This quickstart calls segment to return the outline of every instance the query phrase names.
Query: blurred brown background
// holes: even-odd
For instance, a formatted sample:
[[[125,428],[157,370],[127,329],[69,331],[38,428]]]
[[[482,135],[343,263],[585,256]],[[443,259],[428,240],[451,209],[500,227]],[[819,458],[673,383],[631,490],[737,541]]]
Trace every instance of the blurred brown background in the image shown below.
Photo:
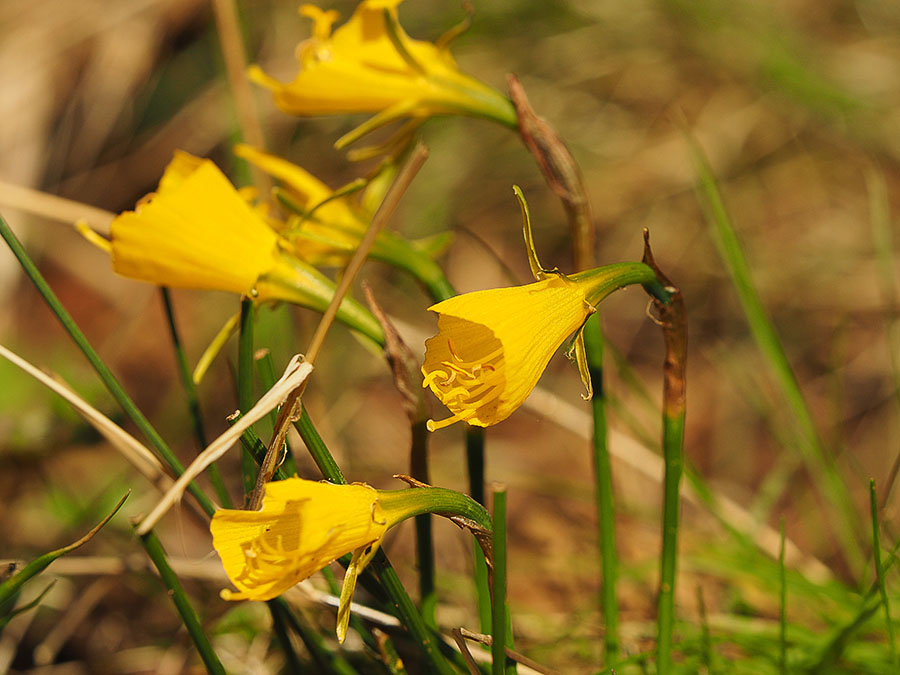
[[[889,0],[751,1],[504,1],[477,3],[474,25],[452,48],[462,69],[503,90],[507,72],[519,75],[535,109],[558,129],[584,170],[598,228],[598,261],[638,260],[642,227],[650,228],[658,261],[684,292],[690,319],[687,456],[709,484],[775,526],[784,516],[789,537],[843,578],[850,573],[795,454],[780,441],[792,422],[776,395],[696,201],[694,173],[680,126],[682,119],[707,151],[739,230],[755,280],[822,431],[863,514],[869,476],[884,484],[900,447],[897,400],[888,327],[897,322],[896,277],[887,287],[875,261],[867,177],[883,176],[895,212],[900,186],[900,6]],[[237,129],[210,7],[194,0],[6,2],[0,3],[0,179],[117,212],[153,188],[175,148],[213,158],[228,172]],[[587,443],[576,431],[586,408],[576,370],[558,355],[540,383],[564,404],[539,399],[488,433],[488,478],[508,483],[511,509],[510,597],[522,648],[536,659],[566,671],[582,669],[596,655],[595,554],[591,472]],[[126,520],[151,506],[156,495],[60,401],[7,364],[0,362],[0,558],[28,558],[80,536],[129,486],[135,489],[121,516],[80,554],[141,560]],[[431,120],[422,131],[432,154],[391,226],[412,236],[458,231],[445,260],[448,276],[461,292],[495,286],[529,280],[512,183],[521,185],[530,202],[541,261],[571,271],[570,241],[561,208],[521,143],[509,131],[476,119]],[[113,277],[105,257],[66,225],[11,208],[0,192],[0,211],[21,238],[62,300],[150,419],[186,460],[196,452],[156,289]],[[144,573],[66,576],[37,614],[10,626],[0,639],[0,660],[28,669],[50,626],[84,607],[57,655],[72,672],[180,672],[191,651],[160,585]],[[407,470],[408,428],[387,369],[339,327],[331,335],[307,398],[309,409],[349,479],[395,488],[391,474]],[[652,468],[615,464],[625,633],[633,646],[652,633],[660,487]],[[6,251],[0,251],[0,343],[65,377],[83,396],[117,420],[115,406]],[[269,149],[290,158],[336,187],[372,168],[349,163],[331,144],[364,118],[296,120],[276,110],[264,91],[255,91]],[[613,295],[602,308],[609,339],[658,402],[662,346],[639,289]],[[293,3],[268,1],[240,4],[249,56],[282,80],[294,77],[294,45],[310,30]],[[474,625],[467,541],[452,525],[437,523],[441,624]],[[361,273],[420,354],[435,325],[424,293],[399,274],[372,262]],[[188,585],[208,622],[230,610],[245,639],[223,635],[238,662],[263,673],[277,666],[254,608],[225,606],[216,580]],[[658,438],[657,413],[609,357],[613,443],[625,454]],[[194,362],[237,303],[223,294],[180,291],[173,293],[189,357]],[[277,368],[303,347],[317,318],[307,311],[262,311],[259,345],[271,347]],[[408,0],[399,8],[402,25],[415,38],[433,39],[465,16],[457,3]],[[233,343],[199,389],[210,432],[219,432],[236,405],[229,368]],[[466,489],[460,428],[433,435],[432,479],[438,485]],[[175,515],[167,521],[166,542],[171,555],[210,561],[208,541]],[[684,547],[687,553],[722,543],[722,531],[700,508],[685,508]],[[412,580],[412,527],[403,527],[386,546],[400,572]],[[707,587],[710,611],[728,611],[738,594],[727,580]],[[685,614],[694,611],[693,583],[678,601]],[[236,489],[236,453],[222,467]],[[896,499],[885,512],[886,527],[896,526]],[[355,3],[335,2],[345,18]]]

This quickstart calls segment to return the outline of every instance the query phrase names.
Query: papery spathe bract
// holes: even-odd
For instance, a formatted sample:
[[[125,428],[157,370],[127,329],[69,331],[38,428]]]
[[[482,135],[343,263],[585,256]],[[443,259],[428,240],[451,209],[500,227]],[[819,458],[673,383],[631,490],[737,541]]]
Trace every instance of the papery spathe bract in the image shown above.
[[[272,90],[276,104],[287,113],[303,116],[363,112],[377,113],[376,117],[338,141],[339,146],[349,143],[373,129],[400,118],[423,118],[445,114],[466,114],[491,118],[512,126],[516,126],[516,115],[511,103],[505,96],[460,71],[446,48],[430,43],[411,39],[398,23],[396,9],[401,0],[364,0],[347,22],[332,33],[338,13],[303,4],[299,11],[314,21],[313,36],[299,45],[297,51],[300,71],[291,83],[282,83],[266,74],[256,65],[249,72],[252,79]]]

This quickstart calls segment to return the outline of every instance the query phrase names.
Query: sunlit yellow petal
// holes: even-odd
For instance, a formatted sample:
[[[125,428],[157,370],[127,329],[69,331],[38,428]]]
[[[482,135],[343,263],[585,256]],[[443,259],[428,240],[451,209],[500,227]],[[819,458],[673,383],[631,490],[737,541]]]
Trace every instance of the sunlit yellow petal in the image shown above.
[[[529,395],[554,353],[570,335],[581,327],[600,301],[614,291],[632,284],[651,284],[657,281],[654,271],[644,263],[617,263],[567,276],[543,270],[535,263],[544,279],[526,286],[479,291],[458,296],[432,306],[430,310],[438,313],[439,334],[426,341],[423,387],[429,387],[453,415],[437,422],[429,420],[428,427],[433,430],[461,421],[478,426],[488,426],[506,419]],[[579,368],[585,376],[584,360],[580,358]]]
[[[411,39],[397,22],[397,0],[363,0],[348,21],[332,33],[333,15],[310,5],[301,8],[301,13],[313,19],[313,36],[299,45],[297,52],[300,70],[293,82],[281,83],[268,76],[257,67],[250,69],[250,78],[272,90],[276,105],[287,112],[302,116],[361,112],[382,113],[376,127],[399,117],[419,118],[442,114],[464,114],[485,116],[515,127],[515,113],[509,100],[498,92],[459,71],[448,51],[430,43]]]
[[[465,294],[440,303],[430,308],[439,315],[438,324],[439,334],[426,342],[426,356],[423,368],[424,382],[453,413],[451,418],[429,425],[434,429],[461,420],[473,425],[489,426],[505,419],[522,403],[534,387],[552,356],[569,335],[579,328],[591,311],[582,285],[557,276],[522,287],[494,289]]]
[[[133,211],[121,214],[111,224],[113,269],[124,276],[169,286],[226,290],[237,293],[250,293],[259,277],[277,266],[277,236],[240,196],[227,179],[212,162],[179,153],[165,173],[158,191]]]
[[[336,485],[293,478],[267,484],[262,510],[257,512],[238,510],[220,510],[215,513],[210,526],[214,547],[219,554],[226,573],[239,592],[223,591],[223,597],[232,600],[242,599],[265,600],[275,597],[346,553],[380,542],[386,530],[392,523],[378,504],[378,493],[367,485]]]

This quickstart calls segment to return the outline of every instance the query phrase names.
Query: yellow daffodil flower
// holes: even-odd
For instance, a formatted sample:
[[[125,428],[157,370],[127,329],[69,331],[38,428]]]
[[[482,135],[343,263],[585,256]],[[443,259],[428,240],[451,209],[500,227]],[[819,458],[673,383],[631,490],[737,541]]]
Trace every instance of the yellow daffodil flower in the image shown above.
[[[458,515],[481,528],[478,532],[490,534],[490,517],[482,507],[465,495],[446,489],[427,487],[410,490],[381,491],[364,484],[339,485],[294,478],[267,483],[261,511],[222,509],[214,513],[210,526],[214,547],[221,559],[225,572],[238,591],[222,590],[221,597],[226,600],[268,600],[276,597],[345,554],[353,554],[345,575],[338,611],[337,635],[340,641],[344,640],[349,619],[350,602],[358,575],[375,555],[388,529],[408,518],[425,513],[434,512],[449,516]]]
[[[82,230],[90,240],[110,253],[114,271],[126,277],[172,287],[219,290],[242,294],[261,300],[283,300],[324,311],[334,294],[334,283],[311,266],[298,259],[287,241],[272,229],[262,214],[251,207],[213,162],[178,151],[161,178],[157,191],[144,198],[133,211],[124,212],[115,218],[111,226],[111,242],[94,233]],[[370,313],[348,297],[342,303],[338,314],[341,320],[377,341],[383,340],[380,327]]]
[[[535,386],[554,353],[570,335],[579,331],[572,345],[589,398],[591,392],[580,330],[599,302],[615,290],[634,283],[653,284],[657,282],[653,269],[642,263],[619,263],[567,276],[557,271],[547,271],[540,266],[534,249],[527,209],[520,191],[516,188],[523,211],[526,246],[532,271],[538,281],[525,286],[478,291],[453,297],[428,308],[438,314],[438,334],[426,341],[423,387],[428,387],[453,414],[441,421],[428,420],[428,428],[432,431],[462,421],[475,426],[489,426],[504,420],[522,404]]]
[[[379,200],[379,190],[373,189],[374,185],[382,186],[381,175],[370,181],[361,203],[352,199],[352,190],[334,191],[302,168],[284,159],[240,143],[234,150],[235,154],[251,163],[282,183],[284,200],[295,212],[285,222],[269,221],[290,244],[298,257],[315,266],[336,266],[346,264],[359,245],[368,227]],[[368,256],[407,271],[429,288],[445,297],[449,287],[443,272],[433,259],[449,242],[449,233],[444,233],[418,241],[410,241],[391,231],[384,230],[379,232]]]
[[[402,0],[363,0],[349,20],[332,34],[332,26],[339,15],[334,11],[325,11],[313,5],[302,5],[299,13],[313,20],[313,36],[298,45],[297,52],[300,70],[293,82],[283,83],[267,75],[257,66],[250,67],[249,77],[273,92],[276,105],[287,113],[302,116],[365,112],[378,114],[337,142],[338,148],[351,143],[370,131],[400,118],[423,119],[434,115],[463,114],[486,117],[514,127],[517,123],[514,108],[506,97],[471,77],[460,72],[446,47],[411,39],[397,21],[397,7]]]

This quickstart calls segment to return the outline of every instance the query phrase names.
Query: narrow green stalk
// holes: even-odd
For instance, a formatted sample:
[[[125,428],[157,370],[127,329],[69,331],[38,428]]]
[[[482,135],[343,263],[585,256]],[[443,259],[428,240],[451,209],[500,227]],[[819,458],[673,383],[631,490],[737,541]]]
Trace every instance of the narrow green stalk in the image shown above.
[[[291,613],[286,604],[279,599],[271,600],[266,603],[269,609],[272,620],[272,625],[273,631],[285,657],[286,663],[286,671],[292,673],[302,673],[305,668],[297,655],[290,638],[287,624],[288,620],[286,615]],[[328,670],[323,668],[323,672],[328,672]]]
[[[786,614],[787,590],[785,556],[785,523],[783,517],[780,523],[779,575],[780,590],[779,633],[779,667],[781,675],[786,675],[787,671],[787,625]]]
[[[484,482],[485,471],[484,448],[485,433],[482,427],[467,426],[465,439],[470,495],[475,501],[485,504]],[[491,597],[488,566],[483,551],[476,545],[473,549],[474,563],[473,572],[476,594],[476,599],[481,631],[485,633],[489,633],[491,622]]]
[[[208,444],[196,390],[185,352],[180,337],[168,287],[160,287],[161,294],[175,354],[179,373],[186,396],[195,436],[200,450],[206,448]],[[232,508],[232,502],[217,465],[213,463],[207,469],[210,481],[222,506],[226,508]]]
[[[895,400],[900,405],[900,317],[898,317],[898,300],[896,288],[897,279],[895,264],[893,230],[887,186],[883,175],[873,169],[866,174],[866,181],[868,185],[873,242],[876,256],[881,299],[884,307],[887,345],[890,356]],[[882,486],[881,508],[883,509],[890,499],[900,468],[900,452],[895,452],[895,457],[887,477]]]
[[[242,298],[241,305],[239,332],[237,371],[238,407],[242,413],[250,410],[254,403],[253,388],[254,318],[254,305],[252,300],[248,298]],[[245,498],[253,492],[258,471],[258,466],[251,453],[245,447],[241,455],[242,482]]]
[[[109,392],[132,421],[136,425],[174,473],[179,476],[185,471],[183,466],[155,429],[137,407],[93,348],[77,325],[58,299],[4,219],[0,216],[0,234],[18,260],[24,271],[76,345],[82,352],[97,373]],[[215,510],[214,505],[196,483],[192,481],[187,489],[197,500],[206,513],[211,515]]]
[[[701,657],[707,673],[713,673],[713,668],[712,649],[709,624],[702,587],[698,584],[697,589],[697,598],[701,632]]]
[[[419,576],[420,609],[426,622],[433,628],[437,627],[435,615],[437,600],[435,585],[436,578],[431,514],[427,513],[415,517],[416,539],[416,557]],[[424,483],[430,483],[427,451],[429,433],[424,419],[419,419],[412,425],[411,464],[411,476]]]
[[[663,414],[663,449],[665,465],[663,518],[663,529],[658,606],[658,675],[665,675],[672,671],[671,653],[675,620],[675,588],[677,557],[677,539],[679,523],[680,499],[680,483],[682,472],[682,445],[684,425],[684,415],[673,417]]]
[[[169,565],[163,547],[153,531],[139,538],[151,560],[158,571],[162,580],[180,615],[184,624],[196,647],[206,667],[208,673],[215,675],[225,675],[225,670],[214,651],[202,628],[199,617],[190,602],[179,579]]]
[[[888,596],[886,588],[884,569],[882,563],[881,552],[879,520],[878,514],[879,512],[874,479],[870,479],[870,506],[872,522],[873,542],[873,556],[879,592],[885,615],[885,622],[888,635],[892,665],[895,670],[900,668],[896,646]]]
[[[593,389],[592,407],[593,419],[593,459],[600,567],[600,606],[604,630],[604,660],[608,665],[616,660],[619,648],[617,591],[618,563],[615,535],[615,518],[611,463],[607,439],[606,398],[603,386],[603,337],[598,315],[589,318],[583,333],[589,372]]]
[[[346,484],[346,479],[312,422],[304,405],[300,417],[295,423],[295,427],[305,444],[312,458],[324,477],[331,482],[338,484]]]
[[[338,652],[332,652],[323,637],[300,616],[280,597],[266,602],[273,610],[273,618],[277,614],[300,638],[306,647],[317,667],[317,672],[328,673],[334,673],[334,675],[356,675],[358,671]],[[290,672],[302,673],[305,669],[301,668]]]
[[[754,338],[766,362],[797,425],[798,442],[796,446],[821,492],[838,507],[839,517],[833,525],[841,542],[841,550],[855,570],[861,570],[864,563],[859,541],[856,537],[857,515],[846,486],[838,472],[833,459],[824,447],[809,409],[774,325],[767,314],[752,279],[749,267],[735,229],[706,158],[697,142],[689,137],[689,142],[699,176],[700,201],[713,232],[715,243],[730,275]]]
[[[680,290],[664,275],[655,263],[649,244],[649,232],[644,230],[645,245],[643,261],[654,270],[658,287],[666,291],[667,297],[661,300],[656,294],[658,289],[644,287],[654,298],[653,302],[663,334],[666,349],[663,364],[662,447],[665,468],[662,528],[662,548],[660,558],[660,576],[657,623],[657,671],[659,675],[668,675],[672,669],[671,654],[675,621],[675,595],[677,556],[677,543],[680,509],[680,484],[683,471],[683,449],[686,397],[687,326],[683,300]]]
[[[469,495],[480,504],[485,504],[485,431],[482,427],[467,426],[465,439],[467,467],[469,480]],[[406,269],[422,283],[435,303],[448,299],[457,295],[456,291],[447,279],[438,265],[423,256],[414,263]],[[488,569],[483,550],[476,545],[473,549],[473,577],[475,585],[477,606],[481,632],[487,633],[490,627],[491,603]]]
[[[367,568],[375,574],[390,598],[397,616],[409,632],[412,638],[418,645],[428,661],[428,667],[427,672],[443,675],[455,675],[456,672],[441,652],[435,637],[419,613],[402,584],[384,552],[380,548]]]
[[[506,542],[506,487],[495,483],[493,490],[493,536],[492,540],[493,556],[493,580],[491,592],[492,608],[491,616],[492,656],[492,675],[504,675],[509,672],[515,672],[515,668],[508,668],[505,650],[507,627],[507,607],[506,603],[507,575],[506,563],[507,559]]]

